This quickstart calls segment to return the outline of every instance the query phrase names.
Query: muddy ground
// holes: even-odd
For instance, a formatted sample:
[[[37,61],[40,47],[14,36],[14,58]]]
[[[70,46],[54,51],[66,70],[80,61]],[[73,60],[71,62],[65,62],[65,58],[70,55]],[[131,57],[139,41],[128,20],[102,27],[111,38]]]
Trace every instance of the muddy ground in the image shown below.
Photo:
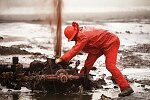
[[[130,67],[134,68],[132,67],[138,68],[145,67],[143,66],[148,67],[150,67],[150,62],[149,58],[146,59],[142,58],[142,53],[148,54],[149,56],[150,50],[150,44],[140,44],[133,46],[128,49],[125,50],[125,49],[121,51],[120,49],[119,53],[123,54],[122,55],[120,59],[120,62],[124,68]]]
[[[12,61],[11,60],[13,56],[19,56],[21,60],[19,61],[22,63],[26,62],[25,63],[26,67],[28,66],[30,62],[36,59],[41,60],[46,60],[47,55],[40,51],[42,49],[46,50],[48,49],[52,50],[51,47],[48,47],[47,44],[49,45],[49,42],[52,46],[52,42],[51,41],[43,42],[43,40],[37,36],[36,38],[31,38],[31,40],[29,40],[25,37],[21,36],[18,37],[14,36],[9,36],[2,33],[0,33],[0,43],[1,41],[0,50],[0,54],[1,58],[0,59],[0,63],[9,63],[9,65]],[[122,49],[119,50],[119,59],[117,64],[118,64],[120,69],[134,68],[138,69],[145,68],[150,68],[150,43],[146,43],[148,42],[144,43],[136,44],[130,46],[126,46],[126,48]],[[111,97],[109,98],[113,98],[113,100],[150,100],[150,87],[149,89],[150,83],[150,78],[139,78],[141,79],[131,77],[131,78],[126,77],[131,84],[135,83],[138,84],[135,88],[141,87],[142,88],[142,92],[136,92],[129,96],[122,98]],[[3,91],[3,87],[0,87],[0,96],[0,100],[7,100],[9,96],[11,98],[16,95],[7,95],[9,94],[9,91],[3,94],[2,89]],[[127,30],[124,33],[116,32],[118,35],[123,34],[131,35],[135,33],[133,33]],[[21,41],[26,41],[31,42],[28,44],[24,43],[26,44],[21,43],[19,44],[13,42],[17,42],[15,41],[23,42]],[[36,49],[34,48],[38,48],[40,49],[39,51],[37,50],[33,52],[29,50]],[[140,32],[140,35],[150,34],[150,33],[148,33]],[[4,43],[12,43],[10,42],[15,43],[13,44],[7,45]],[[42,30],[41,26],[44,27],[45,27],[45,25],[41,25],[40,28]],[[66,51],[64,47],[62,51]],[[106,92],[108,88],[104,88]],[[40,44],[38,41],[39,39],[41,42]],[[138,26],[141,28],[144,26]],[[22,26],[18,27],[16,28],[22,28],[20,27]],[[10,94],[13,94],[11,91]],[[99,94],[99,98],[100,100],[100,96]],[[45,40],[45,37],[41,37],[44,38]],[[91,99],[88,99],[88,100],[92,100]],[[131,74],[127,75],[130,76],[130,75]],[[96,99],[92,99],[93,100],[95,100]]]

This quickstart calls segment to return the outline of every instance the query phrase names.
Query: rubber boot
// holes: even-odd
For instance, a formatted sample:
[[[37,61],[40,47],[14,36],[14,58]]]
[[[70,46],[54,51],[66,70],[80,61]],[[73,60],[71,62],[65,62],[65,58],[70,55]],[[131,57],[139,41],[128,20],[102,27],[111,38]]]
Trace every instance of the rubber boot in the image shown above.
[[[120,97],[128,96],[129,95],[135,91],[130,87],[130,88],[124,90],[120,93],[117,95]]]

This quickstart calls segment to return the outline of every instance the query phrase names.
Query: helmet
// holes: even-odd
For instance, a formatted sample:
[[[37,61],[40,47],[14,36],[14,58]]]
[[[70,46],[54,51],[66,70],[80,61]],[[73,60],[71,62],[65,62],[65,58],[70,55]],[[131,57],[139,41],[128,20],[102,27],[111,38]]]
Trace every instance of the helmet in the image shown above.
[[[67,26],[64,31],[65,36],[69,39],[67,40],[70,41],[73,39],[77,32],[77,29],[73,26]]]

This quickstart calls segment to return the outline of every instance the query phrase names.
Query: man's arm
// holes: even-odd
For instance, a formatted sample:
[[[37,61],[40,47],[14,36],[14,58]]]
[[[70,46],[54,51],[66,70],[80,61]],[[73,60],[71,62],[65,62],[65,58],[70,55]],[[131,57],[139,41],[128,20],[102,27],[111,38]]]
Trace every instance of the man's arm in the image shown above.
[[[62,56],[59,58],[66,61],[67,62],[71,60],[76,54],[84,48],[88,41],[88,38],[86,37],[82,37],[84,38],[80,38],[76,44],[76,45],[71,48],[73,49],[71,49]]]

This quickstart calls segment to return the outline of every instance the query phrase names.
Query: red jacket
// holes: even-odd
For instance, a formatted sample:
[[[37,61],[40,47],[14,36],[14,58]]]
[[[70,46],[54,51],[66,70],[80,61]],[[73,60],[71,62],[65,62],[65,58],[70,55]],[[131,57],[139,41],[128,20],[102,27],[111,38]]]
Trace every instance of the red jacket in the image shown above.
[[[71,49],[66,53],[62,56],[60,58],[66,61],[70,61],[78,52],[82,50],[83,52],[88,53],[88,56],[85,62],[85,65],[83,66],[89,66],[89,67],[93,66],[93,65],[97,58],[101,56],[104,53],[102,52],[107,52],[107,51],[109,48],[110,44],[116,40],[117,38],[118,37],[114,34],[103,29],[98,29],[94,27],[90,26],[84,26],[78,33],[77,35],[76,42],[75,46],[71,47],[73,48]]]

